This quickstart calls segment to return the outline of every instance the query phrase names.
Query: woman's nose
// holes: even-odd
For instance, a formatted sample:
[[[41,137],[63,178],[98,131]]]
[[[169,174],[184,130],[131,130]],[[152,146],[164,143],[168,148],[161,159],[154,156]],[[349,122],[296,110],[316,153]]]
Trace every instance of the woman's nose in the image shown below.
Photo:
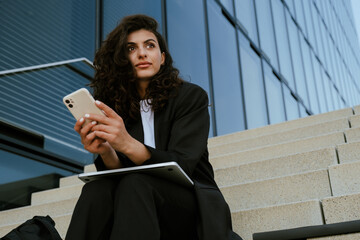
[[[144,47],[140,47],[138,51],[138,54],[139,58],[146,57],[147,56],[147,52],[145,48]]]

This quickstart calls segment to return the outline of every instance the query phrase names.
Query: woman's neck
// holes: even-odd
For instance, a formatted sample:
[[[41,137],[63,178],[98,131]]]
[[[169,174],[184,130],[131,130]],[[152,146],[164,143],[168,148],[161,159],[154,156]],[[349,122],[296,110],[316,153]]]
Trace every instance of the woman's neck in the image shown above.
[[[146,89],[147,89],[149,84],[149,80],[139,80],[138,83],[137,88],[139,95],[141,99],[145,99],[144,98],[146,94]]]

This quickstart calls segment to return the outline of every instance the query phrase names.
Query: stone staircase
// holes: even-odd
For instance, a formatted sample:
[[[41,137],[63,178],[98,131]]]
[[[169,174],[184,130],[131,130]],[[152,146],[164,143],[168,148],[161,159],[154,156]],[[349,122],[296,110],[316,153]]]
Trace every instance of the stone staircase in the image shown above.
[[[210,160],[215,170],[215,178],[231,209],[234,229],[246,240],[252,240],[252,233],[342,222],[360,219],[360,106],[349,108],[295,120],[209,139]],[[49,215],[55,220],[57,229],[64,238],[75,205],[83,184],[76,176],[61,178],[59,188],[32,194],[31,206],[24,207],[0,212],[0,236],[4,235],[16,226],[35,215]],[[360,234],[350,234],[316,239],[360,239]],[[95,171],[94,165],[85,166],[84,172]]]

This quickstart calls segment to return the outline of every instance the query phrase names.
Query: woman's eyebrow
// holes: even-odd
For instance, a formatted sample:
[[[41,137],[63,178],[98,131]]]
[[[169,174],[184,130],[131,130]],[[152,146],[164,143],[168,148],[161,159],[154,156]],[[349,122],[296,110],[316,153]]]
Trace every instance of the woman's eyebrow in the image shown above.
[[[156,40],[152,39],[148,39],[144,41],[144,43],[148,43],[148,42],[152,41],[156,43]],[[134,42],[128,42],[127,45],[136,45],[136,43]]]
[[[146,43],[152,41],[156,43],[157,42],[153,39],[149,39],[143,42]]]

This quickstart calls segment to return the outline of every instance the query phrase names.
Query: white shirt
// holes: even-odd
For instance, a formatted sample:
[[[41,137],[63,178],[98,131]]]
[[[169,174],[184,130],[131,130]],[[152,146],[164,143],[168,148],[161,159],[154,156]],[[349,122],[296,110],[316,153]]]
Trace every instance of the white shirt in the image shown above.
[[[148,105],[146,100],[141,100],[140,103],[140,109],[142,122],[144,134],[144,144],[151,147],[155,148],[155,144],[154,127],[154,113],[150,105]]]

